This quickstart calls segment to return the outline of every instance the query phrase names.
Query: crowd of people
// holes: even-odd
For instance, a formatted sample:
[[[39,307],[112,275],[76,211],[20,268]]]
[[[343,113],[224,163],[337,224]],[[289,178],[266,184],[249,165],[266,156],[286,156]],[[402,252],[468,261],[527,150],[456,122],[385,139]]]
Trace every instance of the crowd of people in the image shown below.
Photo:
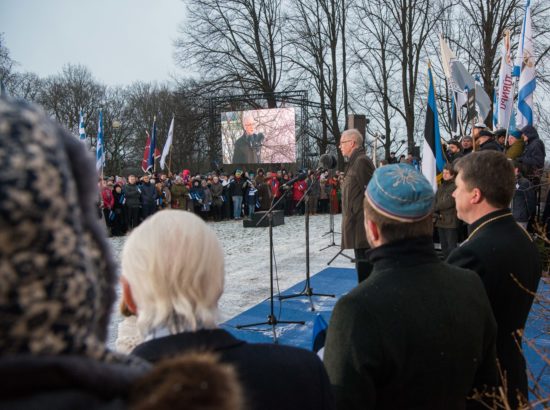
[[[295,180],[293,172],[282,169],[275,171],[265,171],[261,167],[254,172],[238,169],[232,174],[217,171],[193,175],[187,169],[176,175],[162,173],[142,175],[139,180],[135,174],[124,177],[115,176],[100,179],[100,197],[98,201],[99,214],[104,220],[112,236],[121,236],[132,230],[142,221],[157,211],[165,209],[178,209],[193,212],[205,220],[212,221],[251,219],[257,211],[265,211],[274,205],[275,209],[283,211],[285,215],[303,215],[307,208],[309,215],[328,213],[339,213],[341,208],[341,183],[343,176],[338,170],[301,170],[298,175],[308,174],[306,178]]]
[[[512,409],[526,403],[528,395],[525,361],[521,350],[522,334],[542,272],[540,257],[531,235],[516,222],[509,206],[518,188],[517,171],[503,153],[492,150],[471,153],[457,159],[447,171],[446,182],[454,178],[453,200],[457,218],[470,226],[464,244],[449,252],[445,262],[435,253],[433,240],[434,204],[444,220],[449,209],[445,201],[437,201],[431,185],[411,164],[397,163],[375,168],[365,158],[358,130],[345,131],[339,148],[350,161],[342,177],[342,212],[351,239],[343,245],[352,248],[369,265],[358,278],[359,284],[337,302],[329,324],[323,360],[313,352],[285,345],[245,343],[218,327],[218,303],[224,287],[224,257],[222,247],[203,210],[206,198],[215,201],[211,188],[226,179],[226,201],[233,203],[233,218],[242,218],[245,191],[259,196],[262,188],[276,199],[272,186],[281,183],[272,175],[248,177],[238,170],[232,179],[214,175],[208,188],[208,178],[191,178],[187,172],[174,178],[145,176],[139,185],[132,175],[125,184],[107,179],[101,193],[96,189],[94,164],[82,144],[36,107],[0,97],[0,378],[3,388],[0,407],[8,409],[48,408],[217,409],[422,409],[503,407]],[[116,201],[124,211],[131,230],[124,246],[121,266],[122,310],[133,317],[141,339],[128,355],[112,351],[105,344],[118,275],[98,211],[108,220],[117,220]],[[524,128],[526,151],[533,142]],[[99,194],[110,206],[96,206]],[[313,171],[310,176],[312,187],[318,177]],[[156,212],[165,203],[173,209]]]

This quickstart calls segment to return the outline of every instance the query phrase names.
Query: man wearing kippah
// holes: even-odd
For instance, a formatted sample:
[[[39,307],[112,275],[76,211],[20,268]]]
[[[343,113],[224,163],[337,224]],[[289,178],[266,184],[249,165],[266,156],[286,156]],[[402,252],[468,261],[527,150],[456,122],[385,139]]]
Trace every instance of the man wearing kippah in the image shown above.
[[[369,246],[365,236],[362,205],[364,189],[370,180],[375,168],[373,163],[366,155],[363,146],[363,138],[360,132],[356,129],[351,129],[343,132],[341,136],[339,147],[343,156],[349,160],[344,175],[344,179],[342,185],[342,249],[354,249],[358,282],[365,280],[371,272],[371,265],[366,261],[366,252]]]
[[[495,385],[497,377],[495,355],[496,324],[481,280],[474,272],[445,264],[436,255],[432,240],[432,211],[434,199],[433,189],[424,176],[408,164],[392,164],[377,169],[367,187],[364,202],[365,229],[372,249],[366,254],[374,269],[369,277],[337,302],[329,324],[324,356],[325,364],[335,393],[338,409],[403,409],[407,408],[452,409],[464,408],[471,390]]]
[[[468,239],[448,256],[447,262],[477,272],[483,281],[498,326],[497,343],[497,355],[502,370],[505,377],[510,408],[518,408],[517,395],[523,396],[522,400],[527,400],[528,388],[525,361],[520,348],[522,339],[521,334],[526,322],[541,275],[541,265],[539,253],[529,234],[516,223],[509,208],[516,185],[516,179],[512,163],[503,154],[492,151],[482,151],[458,160],[454,165],[458,173],[455,182],[457,187],[453,194],[455,198],[458,218],[469,224],[470,232]]]

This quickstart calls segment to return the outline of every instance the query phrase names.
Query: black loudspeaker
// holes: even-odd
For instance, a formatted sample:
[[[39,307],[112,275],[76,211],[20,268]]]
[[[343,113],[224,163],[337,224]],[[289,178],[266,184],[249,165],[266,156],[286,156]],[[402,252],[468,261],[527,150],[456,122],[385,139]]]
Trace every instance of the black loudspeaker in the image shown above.
[[[265,217],[259,225],[257,225],[259,221],[263,218],[267,211],[257,211],[254,215],[252,220],[243,220],[243,227],[247,228],[262,227],[269,227],[269,222],[268,217]],[[284,223],[284,211],[280,210],[273,211],[273,227],[285,224]]]
[[[367,120],[365,115],[355,114],[349,114],[348,117],[348,129],[352,129],[354,128],[358,130],[361,134],[364,140],[365,138]]]

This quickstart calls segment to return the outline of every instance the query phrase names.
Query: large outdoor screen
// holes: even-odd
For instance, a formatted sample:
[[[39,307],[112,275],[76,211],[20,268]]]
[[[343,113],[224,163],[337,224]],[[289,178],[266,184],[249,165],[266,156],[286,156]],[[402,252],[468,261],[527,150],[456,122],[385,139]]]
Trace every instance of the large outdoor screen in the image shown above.
[[[295,133],[295,108],[279,108],[277,109],[269,109],[229,112],[221,113],[222,152],[224,164],[274,163],[291,163],[296,162]]]

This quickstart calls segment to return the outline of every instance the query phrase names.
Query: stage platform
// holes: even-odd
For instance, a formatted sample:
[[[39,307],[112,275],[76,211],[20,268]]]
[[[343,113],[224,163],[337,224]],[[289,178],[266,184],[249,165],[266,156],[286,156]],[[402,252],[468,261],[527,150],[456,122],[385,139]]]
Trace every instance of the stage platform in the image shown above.
[[[313,292],[335,294],[335,298],[314,296],[311,299],[305,296],[279,301],[276,293],[274,301],[274,313],[276,318],[281,321],[304,321],[305,325],[295,324],[277,324],[275,327],[278,343],[312,350],[313,323],[318,313],[329,323],[331,314],[336,301],[356,285],[356,273],[354,269],[336,268],[329,267],[312,276],[310,281]],[[550,339],[548,317],[550,306],[535,303],[529,318],[525,332],[527,339],[532,341],[533,348],[524,343],[525,355],[528,362],[528,367],[546,391],[550,394],[550,368],[545,363],[541,356],[543,354],[550,359]],[[225,329],[240,339],[256,343],[274,343],[272,325],[263,325],[239,330],[235,326],[267,321],[270,310],[270,303],[269,298],[247,310],[221,325]],[[304,288],[305,279],[280,294],[289,295],[301,292]],[[546,305],[550,291],[550,284],[541,282],[539,289],[539,294],[546,294]],[[311,310],[312,304],[315,310]]]

